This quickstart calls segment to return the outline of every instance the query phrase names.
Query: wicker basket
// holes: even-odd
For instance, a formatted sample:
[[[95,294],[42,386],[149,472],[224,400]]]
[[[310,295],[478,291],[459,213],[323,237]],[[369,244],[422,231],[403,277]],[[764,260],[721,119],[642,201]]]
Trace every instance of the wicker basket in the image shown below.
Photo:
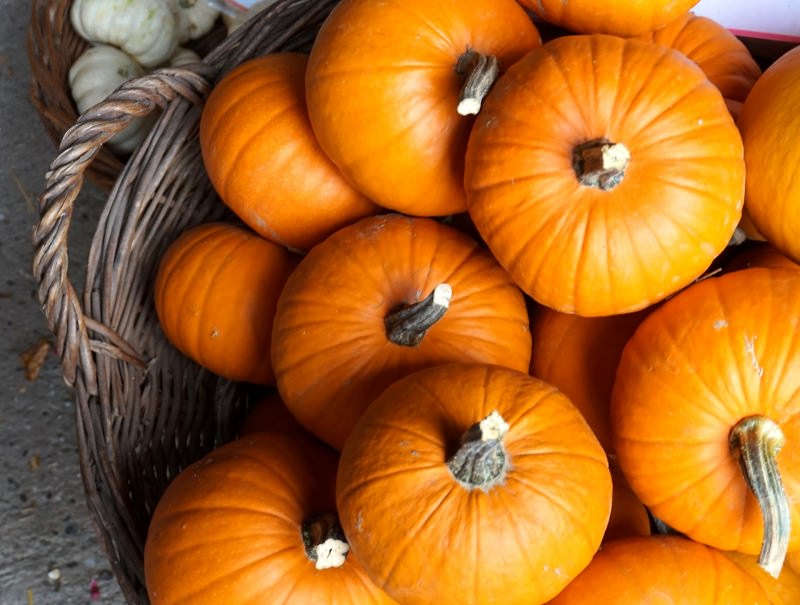
[[[69,127],[76,123],[78,116],[71,94],[68,81],[69,69],[89,44],[76,33],[70,22],[71,0],[32,0],[31,14],[27,32],[27,50],[30,69],[29,97],[53,142],[58,144]],[[122,169],[125,158],[103,147],[85,174],[92,182],[106,191],[110,190]],[[225,35],[225,27],[220,23],[212,32],[191,44],[191,48],[203,56],[222,41]]]
[[[199,119],[206,94],[220,77],[245,60],[277,50],[308,51],[318,29],[335,2],[331,0],[281,0],[237,30],[197,64],[179,69],[164,69],[126,83],[104,101],[82,115],[64,135],[58,156],[51,164],[39,205],[39,220],[34,230],[34,270],[40,301],[56,341],[66,382],[74,387],[80,464],[91,517],[125,598],[131,604],[148,604],[143,575],[143,550],[150,514],[171,477],[215,446],[232,438],[248,406],[248,387],[220,379],[186,359],[164,340],[154,311],[152,286],[158,259],[177,235],[192,225],[229,216],[206,177],[197,140]],[[164,110],[150,134],[123,167],[99,219],[86,264],[86,282],[81,293],[69,282],[67,240],[74,206],[88,169],[102,157],[101,145],[135,118],[159,108]]]

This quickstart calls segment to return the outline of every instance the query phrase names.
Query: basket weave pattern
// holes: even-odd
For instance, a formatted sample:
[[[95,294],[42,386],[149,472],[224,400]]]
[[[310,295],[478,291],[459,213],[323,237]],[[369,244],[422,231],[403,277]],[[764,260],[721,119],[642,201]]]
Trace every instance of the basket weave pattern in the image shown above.
[[[128,604],[147,605],[143,568],[143,551],[150,515],[171,477],[214,447],[231,439],[248,406],[248,387],[221,379],[186,359],[165,341],[154,312],[152,284],[160,257],[179,233],[196,224],[232,217],[216,195],[205,174],[197,137],[204,100],[215,83],[231,69],[249,59],[274,51],[308,51],[320,25],[336,2],[332,0],[281,0],[235,31],[196,65],[161,70],[125,83],[104,101],[77,118],[62,139],[59,152],[47,173],[44,191],[39,200],[39,219],[34,229],[34,275],[39,285],[38,295],[61,358],[65,380],[75,391],[78,450],[85,490],[92,520]],[[76,200],[89,170],[104,159],[103,144],[136,117],[162,110],[155,127],[121,170],[106,203],[94,235],[86,266],[86,282],[81,292],[69,281],[67,239]],[[64,29],[67,11],[61,5],[47,15],[52,27]],[[33,0],[33,11],[44,10],[44,2]]]

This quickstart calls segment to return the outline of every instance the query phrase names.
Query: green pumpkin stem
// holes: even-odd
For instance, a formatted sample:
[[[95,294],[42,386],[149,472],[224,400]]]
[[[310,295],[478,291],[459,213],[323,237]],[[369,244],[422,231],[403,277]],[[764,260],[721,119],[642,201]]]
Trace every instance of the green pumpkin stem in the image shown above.
[[[460,93],[457,109],[458,113],[463,116],[478,114],[483,101],[499,75],[499,63],[495,56],[481,54],[473,49],[469,49],[463,54],[459,58],[455,68],[457,74],[461,75],[465,80]]]
[[[456,480],[469,490],[476,489],[487,491],[504,481],[508,465],[507,455],[502,439],[507,432],[509,427],[500,414],[495,411],[481,421],[472,426],[462,435],[460,447],[447,462],[448,468]]]
[[[576,146],[573,150],[573,168],[579,181],[583,186],[599,188],[604,191],[608,191],[614,188],[622,182],[631,156],[629,150],[621,143],[614,143],[606,139],[601,138],[592,140]]]
[[[316,569],[324,569],[342,567],[350,549],[340,524],[336,513],[328,512],[315,515],[304,521],[301,527],[301,533],[303,542],[307,555],[315,564]]]
[[[732,428],[729,440],[731,449],[739,461],[746,483],[757,499],[762,513],[764,532],[758,564],[768,573],[777,579],[782,568],[788,548],[791,526],[789,505],[775,458],[785,442],[785,438],[778,424],[765,416],[750,416],[742,419]]]
[[[437,286],[425,299],[387,315],[384,320],[387,338],[392,342],[399,345],[413,347],[419,345],[430,328],[443,317],[449,307],[452,294],[452,290],[449,284],[443,283]]]

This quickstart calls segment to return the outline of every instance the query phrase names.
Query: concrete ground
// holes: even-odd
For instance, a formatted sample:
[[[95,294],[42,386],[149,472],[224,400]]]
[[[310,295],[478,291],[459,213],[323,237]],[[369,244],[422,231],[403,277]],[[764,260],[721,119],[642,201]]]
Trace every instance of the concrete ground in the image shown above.
[[[42,189],[45,171],[56,152],[27,96],[29,72],[25,41],[30,9],[28,0],[0,0],[0,191],[0,325],[5,337],[0,346],[0,561],[0,605],[73,605],[95,603],[125,605],[88,518],[78,464],[72,394],[61,378],[59,362],[51,349],[36,379],[27,379],[21,355],[51,337],[34,293],[36,286],[31,273],[32,259],[31,230],[36,221],[35,198]],[[93,226],[105,196],[88,185],[79,199],[71,231],[70,265],[78,268],[86,253]],[[73,278],[74,283],[83,283],[79,270]]]

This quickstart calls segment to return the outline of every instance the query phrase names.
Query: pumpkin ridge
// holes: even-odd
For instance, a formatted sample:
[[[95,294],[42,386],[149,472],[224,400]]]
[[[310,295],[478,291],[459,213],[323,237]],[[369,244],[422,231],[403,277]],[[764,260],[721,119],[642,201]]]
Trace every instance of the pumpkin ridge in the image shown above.
[[[553,493],[549,494],[534,483],[523,478],[518,474],[509,473],[508,478],[509,482],[515,481],[527,489],[529,493],[533,493],[535,497],[540,498],[559,510],[561,514],[570,520],[573,530],[573,535],[578,531],[574,528],[579,528],[584,538],[586,544],[590,545],[596,542],[589,533],[581,518],[577,517],[563,502],[555,498]],[[502,497],[500,500],[508,510],[508,505]],[[509,508],[509,515],[511,513]]]
[[[254,146],[253,141],[257,139],[274,127],[274,123],[275,119],[295,111],[297,104],[293,104],[284,107],[278,112],[272,115],[270,120],[262,124],[253,131],[249,132],[247,137],[239,139],[237,148],[233,154],[230,154],[227,162],[228,170],[225,174],[220,174],[217,181],[223,184],[224,190],[220,192],[220,196],[224,199],[230,199],[231,192],[230,188],[235,183],[234,179],[229,178],[232,171],[236,169],[237,164],[241,161],[242,157],[249,153]]]
[[[173,255],[169,264],[164,266],[168,271],[165,273],[161,273],[161,279],[168,284],[174,277],[186,258],[191,256],[195,248],[200,245],[206,240],[214,237],[215,230],[210,228],[207,232],[203,233],[201,237],[192,242],[192,246],[183,248],[179,250],[177,255]],[[156,299],[162,301],[158,308],[165,309],[169,312],[177,312],[179,308],[177,305],[173,306],[167,305],[163,298],[166,294],[162,289],[155,288]],[[177,322],[174,317],[164,318],[170,320],[167,322],[173,325]],[[187,280],[187,288],[189,280]]]
[[[420,520],[409,533],[409,535],[418,536],[420,532],[426,525],[432,521],[447,499],[455,492],[456,488],[454,485],[441,487],[443,494],[434,505],[427,504],[424,511],[420,511]],[[406,553],[407,548],[413,544],[413,542],[408,542],[404,544],[402,549],[395,549],[395,558],[381,576],[381,585],[386,585],[391,579]]]
[[[192,589],[190,592],[180,596],[174,602],[175,605],[179,605],[183,603],[190,605],[195,602],[197,598],[208,590],[220,581],[231,582],[230,578],[234,575],[238,575],[255,566],[261,564],[266,560],[274,558],[280,555],[285,555],[290,552],[295,550],[296,546],[289,546],[282,549],[260,556],[255,559],[228,572],[225,578],[213,578],[206,583],[200,586],[195,585],[185,586]]]
[[[240,237],[238,242],[232,248],[227,246],[228,250],[225,258],[222,262],[218,263],[214,271],[210,276],[210,283],[218,282],[217,277],[225,271],[231,263],[235,253],[250,243],[250,237]],[[207,342],[202,331],[204,327],[201,322],[197,322],[196,331],[194,335],[195,341],[192,349],[197,351],[198,360],[201,365],[206,365],[207,355],[206,356],[207,347],[202,344]],[[211,296],[203,299],[199,314],[201,317],[206,315]],[[225,240],[217,243],[216,250],[217,250],[229,240]],[[232,233],[229,239],[235,239],[239,234]],[[215,249],[211,249],[208,254],[214,254]]]

